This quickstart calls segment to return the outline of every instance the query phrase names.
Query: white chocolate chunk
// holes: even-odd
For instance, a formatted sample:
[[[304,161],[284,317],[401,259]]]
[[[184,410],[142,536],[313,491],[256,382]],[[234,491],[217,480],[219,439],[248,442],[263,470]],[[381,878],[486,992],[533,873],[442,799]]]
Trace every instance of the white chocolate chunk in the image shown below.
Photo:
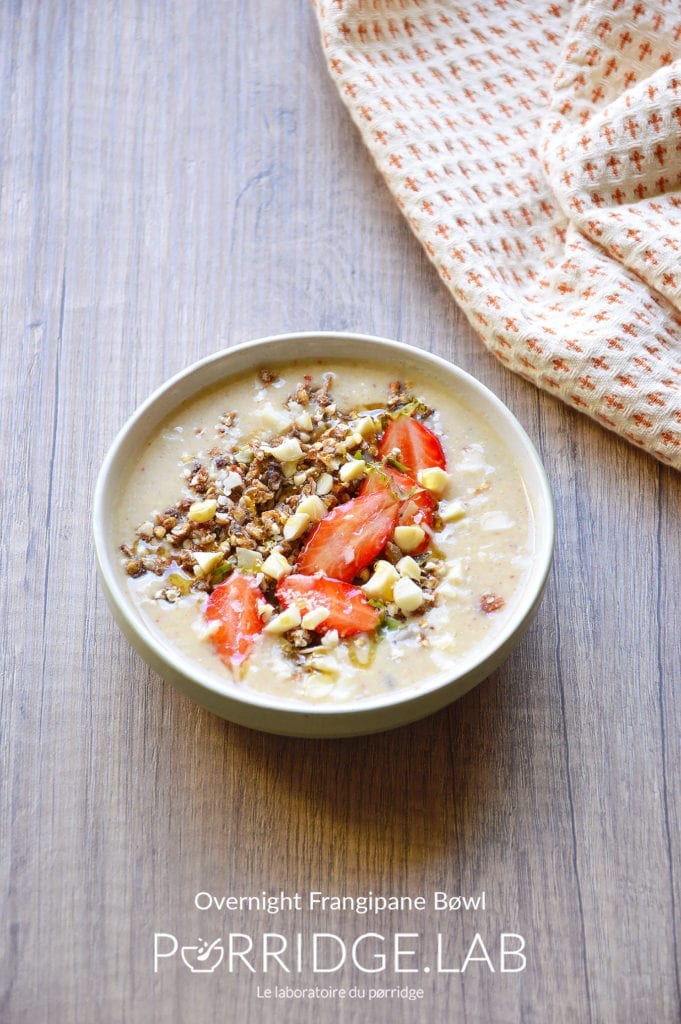
[[[417,562],[410,555],[406,555],[398,561],[395,567],[397,571],[401,576],[408,577],[417,581],[421,579],[421,571]]]
[[[447,486],[449,480],[449,476],[445,470],[439,467],[430,467],[418,471],[417,477],[418,482],[427,490],[437,496],[443,494]]]
[[[340,480],[345,483],[354,480],[359,479],[366,475],[366,462],[362,459],[352,459],[341,466],[339,473]]]
[[[451,523],[459,520],[466,515],[466,506],[461,500],[456,499],[443,506],[440,511],[440,517],[443,523]]]
[[[240,568],[250,571],[257,571],[261,565],[261,559],[259,554],[255,551],[241,547],[236,547],[237,562]]]
[[[393,588],[396,583],[400,578],[399,574],[393,565],[385,560],[380,560],[375,563],[372,577],[360,588],[368,598],[392,600]]]
[[[262,570],[264,574],[272,579],[277,580],[290,573],[292,569],[287,560],[279,551],[273,551],[264,562],[262,566]]]
[[[309,432],[313,430],[313,422],[309,412],[303,411],[296,417],[295,422],[296,426],[301,430]]]
[[[219,630],[222,624],[219,620],[214,620],[209,622],[205,622],[201,620],[198,620],[192,624],[192,628],[199,640],[204,641],[208,640],[211,637]]]
[[[417,549],[424,541],[426,535],[423,529],[417,525],[397,526],[394,532],[394,541],[403,552],[408,553]]]
[[[258,410],[258,417],[261,425],[270,429],[274,432],[284,432],[290,425],[290,415],[288,411],[284,409],[277,409],[269,401]]]
[[[356,432],[361,435],[361,437],[366,438],[373,437],[376,433],[376,426],[371,416],[365,416],[356,421],[354,425]]]
[[[301,624],[304,629],[314,630],[330,616],[330,609],[322,607],[317,607],[309,611],[302,617]]]
[[[269,634],[282,634],[299,626],[301,622],[301,617],[299,609],[294,604],[269,620],[263,631]]]
[[[393,592],[393,599],[402,612],[408,613],[416,611],[422,606],[424,598],[423,592],[419,586],[411,579],[403,577],[395,584]]]
[[[451,561],[446,576],[447,580],[455,584],[463,584],[465,581],[465,574],[463,560],[460,558]]]
[[[194,575],[200,578],[206,576],[223,561],[223,551],[215,552],[195,552],[193,556],[195,561],[194,570]]]
[[[319,521],[326,515],[326,506],[319,496],[315,495],[309,495],[301,499],[297,507],[297,512],[308,516],[311,521]]]
[[[296,462],[303,457],[303,452],[299,442],[296,438],[287,438],[277,446],[264,449],[280,462],[283,463]]]
[[[211,499],[195,502],[190,506],[188,512],[188,519],[193,522],[202,523],[210,521],[214,516],[218,508],[217,500]]]
[[[285,523],[283,527],[283,535],[285,540],[289,541],[297,539],[306,531],[311,521],[310,517],[305,513],[298,511],[290,516]]]
[[[333,477],[328,472],[323,472],[318,479],[316,487],[316,495],[323,496],[329,493],[333,487]]]
[[[339,646],[339,635],[336,629],[327,631],[322,638],[321,643],[326,649],[333,649]]]
[[[509,530],[515,526],[515,522],[504,511],[491,511],[484,514],[481,518],[481,530],[488,532],[493,532]]]
[[[484,459],[484,450],[482,445],[478,444],[469,444],[462,450],[460,459],[455,468],[460,473],[475,473],[481,471],[491,472],[491,467],[487,466]]]
[[[346,437],[344,442],[347,448],[355,448],[361,445],[363,441],[363,438],[361,434],[355,431],[351,431]]]

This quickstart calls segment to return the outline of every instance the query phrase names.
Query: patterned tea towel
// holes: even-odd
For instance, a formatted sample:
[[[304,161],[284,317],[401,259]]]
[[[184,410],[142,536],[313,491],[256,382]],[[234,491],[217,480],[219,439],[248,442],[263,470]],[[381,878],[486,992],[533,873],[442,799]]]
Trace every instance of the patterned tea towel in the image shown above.
[[[505,365],[676,468],[681,468],[681,3],[677,0],[478,0],[315,0],[324,49],[335,82],[394,197],[444,281],[486,344]]]

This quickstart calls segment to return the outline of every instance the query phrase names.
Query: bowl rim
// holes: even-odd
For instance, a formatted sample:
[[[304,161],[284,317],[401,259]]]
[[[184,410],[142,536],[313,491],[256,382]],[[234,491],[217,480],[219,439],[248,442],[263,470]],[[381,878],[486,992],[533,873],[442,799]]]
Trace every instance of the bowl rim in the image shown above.
[[[172,675],[178,673],[215,698],[266,711],[309,718],[352,717],[423,698],[466,677],[494,659],[517,631],[521,632],[532,612],[538,605],[551,568],[555,539],[555,507],[547,475],[536,448],[517,418],[495,393],[471,374],[444,358],[420,347],[380,336],[345,331],[309,330],[265,336],[222,349],[193,362],[160,384],[130,415],[116,434],[106,453],[97,477],[93,498],[92,527],[97,565],[106,595],[128,627]],[[130,433],[163,397],[206,367],[252,350],[255,356],[266,347],[313,339],[366,343],[376,351],[384,350],[385,354],[398,352],[412,360],[443,371],[456,378],[490,404],[515,434],[533,465],[539,486],[530,492],[532,514],[536,518],[537,506],[543,509],[545,519],[541,549],[535,548],[532,567],[532,585],[526,587],[511,615],[490,644],[463,659],[455,669],[443,669],[427,677],[427,683],[416,682],[388,692],[345,702],[306,703],[299,698],[280,697],[251,689],[235,687],[230,690],[207,670],[156,637],[136,611],[110,556],[113,552],[107,531],[109,479]],[[202,387],[178,398],[176,404],[181,405],[206,388]],[[315,357],[280,357],[281,363]],[[520,469],[526,487],[528,482]],[[222,379],[229,380],[228,371]]]

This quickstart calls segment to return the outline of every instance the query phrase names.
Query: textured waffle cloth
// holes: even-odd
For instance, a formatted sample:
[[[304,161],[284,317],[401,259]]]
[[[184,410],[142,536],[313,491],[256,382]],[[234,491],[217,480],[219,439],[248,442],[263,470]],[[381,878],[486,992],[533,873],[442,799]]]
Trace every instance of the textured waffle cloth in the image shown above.
[[[472,3],[438,0],[319,0],[315,4],[330,72],[395,199],[446,284],[488,347],[505,365],[677,469],[681,467],[681,7],[679,0],[598,0],[588,3],[506,0]]]

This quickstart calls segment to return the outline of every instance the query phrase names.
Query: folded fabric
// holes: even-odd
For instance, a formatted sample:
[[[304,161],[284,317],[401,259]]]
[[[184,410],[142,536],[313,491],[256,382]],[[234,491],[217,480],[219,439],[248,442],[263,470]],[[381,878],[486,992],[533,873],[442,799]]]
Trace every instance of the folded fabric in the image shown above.
[[[681,7],[677,0],[599,0],[579,3],[494,0],[469,3],[439,0],[315,0],[329,69],[396,201],[445,282],[488,347],[507,366],[669,464],[681,470]]]

